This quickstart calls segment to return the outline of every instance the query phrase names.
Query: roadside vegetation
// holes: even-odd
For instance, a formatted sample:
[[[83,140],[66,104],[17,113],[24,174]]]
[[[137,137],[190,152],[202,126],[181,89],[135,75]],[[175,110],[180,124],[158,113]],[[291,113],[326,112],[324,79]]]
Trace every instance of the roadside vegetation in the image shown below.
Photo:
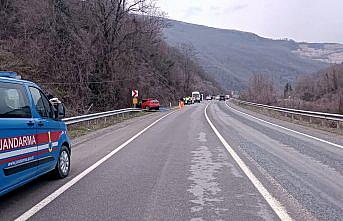
[[[300,76],[294,84],[288,83],[286,84],[283,91],[278,91],[274,84],[273,80],[262,74],[254,75],[250,80],[248,89],[241,94],[241,99],[253,102],[271,105],[274,105],[292,108],[333,113],[343,114],[343,64],[338,64],[314,74]]]
[[[92,132],[109,127],[130,119],[134,119],[138,117],[150,114],[152,112],[148,112],[144,111],[145,112],[137,112],[121,114],[89,121],[84,122],[71,125],[68,126],[68,134],[71,139],[72,139],[83,136]]]
[[[162,30],[166,25],[163,15],[155,6],[153,1],[145,0],[136,0],[130,1],[118,0],[0,0],[0,70],[16,71],[25,79],[36,82],[48,92],[61,99],[67,105],[68,115],[76,115],[130,106],[131,102],[130,89],[138,89],[140,94],[146,97],[156,97],[164,104],[177,101],[181,97],[196,89],[208,93],[214,93],[218,91],[216,82],[205,76],[204,72],[194,59],[194,53],[191,46],[185,45],[176,48],[168,46],[163,39]]]

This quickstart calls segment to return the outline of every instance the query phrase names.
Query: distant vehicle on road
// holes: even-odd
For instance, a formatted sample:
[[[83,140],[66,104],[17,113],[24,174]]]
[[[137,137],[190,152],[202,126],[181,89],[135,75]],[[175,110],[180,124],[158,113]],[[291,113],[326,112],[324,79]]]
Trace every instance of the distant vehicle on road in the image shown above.
[[[219,97],[219,101],[225,101],[226,99],[225,95],[220,95]]]
[[[71,144],[67,134],[67,128],[65,123],[61,120],[65,115],[65,109],[62,103],[58,99],[54,98],[50,101],[47,97],[37,85],[28,81],[18,80],[16,72],[0,72],[0,196],[12,190],[17,188],[46,173],[51,172],[58,178],[64,178],[68,176],[70,169]]]
[[[193,103],[200,103],[201,101],[201,97],[200,92],[194,91],[196,92],[192,92],[192,99]]]
[[[141,108],[143,109],[150,110],[159,110],[160,106],[160,104],[158,100],[153,98],[149,98],[147,99],[143,99],[141,104]]]
[[[185,105],[189,105],[192,104],[192,98],[188,96],[184,98],[183,98]]]
[[[206,100],[212,100],[212,96],[206,96]]]
[[[225,95],[225,99],[228,100],[230,99],[230,95]]]
[[[215,98],[215,100],[220,100],[220,95],[217,95]]]

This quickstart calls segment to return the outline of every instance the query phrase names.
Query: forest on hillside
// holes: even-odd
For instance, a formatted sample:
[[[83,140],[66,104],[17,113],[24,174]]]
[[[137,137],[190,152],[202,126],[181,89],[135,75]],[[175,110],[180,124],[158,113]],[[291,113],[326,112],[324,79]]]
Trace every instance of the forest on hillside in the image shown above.
[[[194,59],[194,52],[191,46],[183,44],[177,47],[168,46],[163,39],[162,29],[167,25],[162,13],[155,6],[153,1],[147,0],[53,0],[0,0],[0,71],[16,71],[24,78],[38,83],[47,92],[62,99],[66,104],[72,115],[112,109],[129,106],[131,101],[130,94],[130,89],[138,89],[142,97],[155,97],[165,104],[175,101],[194,90],[199,90],[205,93],[218,93],[218,85],[208,77]]]
[[[343,64],[337,64],[314,74],[299,76],[294,84],[288,83],[286,84],[283,91],[279,91],[275,86],[274,82],[266,75],[260,74],[255,75],[250,79],[248,89],[240,95],[242,99],[258,103],[275,105],[299,109],[343,114]]]

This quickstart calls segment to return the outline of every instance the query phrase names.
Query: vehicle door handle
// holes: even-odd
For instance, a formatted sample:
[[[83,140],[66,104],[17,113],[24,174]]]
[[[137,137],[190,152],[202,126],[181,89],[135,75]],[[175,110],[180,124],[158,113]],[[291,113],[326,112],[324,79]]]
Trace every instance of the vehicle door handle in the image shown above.
[[[38,126],[42,127],[43,125],[44,127],[44,123],[41,121],[39,121],[38,124]]]
[[[34,126],[34,122],[33,121],[29,121],[28,123],[27,121],[27,125],[31,127]]]

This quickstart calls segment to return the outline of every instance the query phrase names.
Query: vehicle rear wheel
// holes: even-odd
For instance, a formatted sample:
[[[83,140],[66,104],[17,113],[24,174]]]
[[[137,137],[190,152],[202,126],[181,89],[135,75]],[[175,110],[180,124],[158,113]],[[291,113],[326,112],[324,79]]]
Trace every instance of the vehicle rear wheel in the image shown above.
[[[149,111],[150,111],[150,107],[148,106],[146,106],[146,110]]]
[[[56,166],[53,172],[53,174],[56,178],[61,179],[62,179],[68,176],[70,171],[70,153],[67,147],[63,146],[62,146],[60,154],[59,154]]]

